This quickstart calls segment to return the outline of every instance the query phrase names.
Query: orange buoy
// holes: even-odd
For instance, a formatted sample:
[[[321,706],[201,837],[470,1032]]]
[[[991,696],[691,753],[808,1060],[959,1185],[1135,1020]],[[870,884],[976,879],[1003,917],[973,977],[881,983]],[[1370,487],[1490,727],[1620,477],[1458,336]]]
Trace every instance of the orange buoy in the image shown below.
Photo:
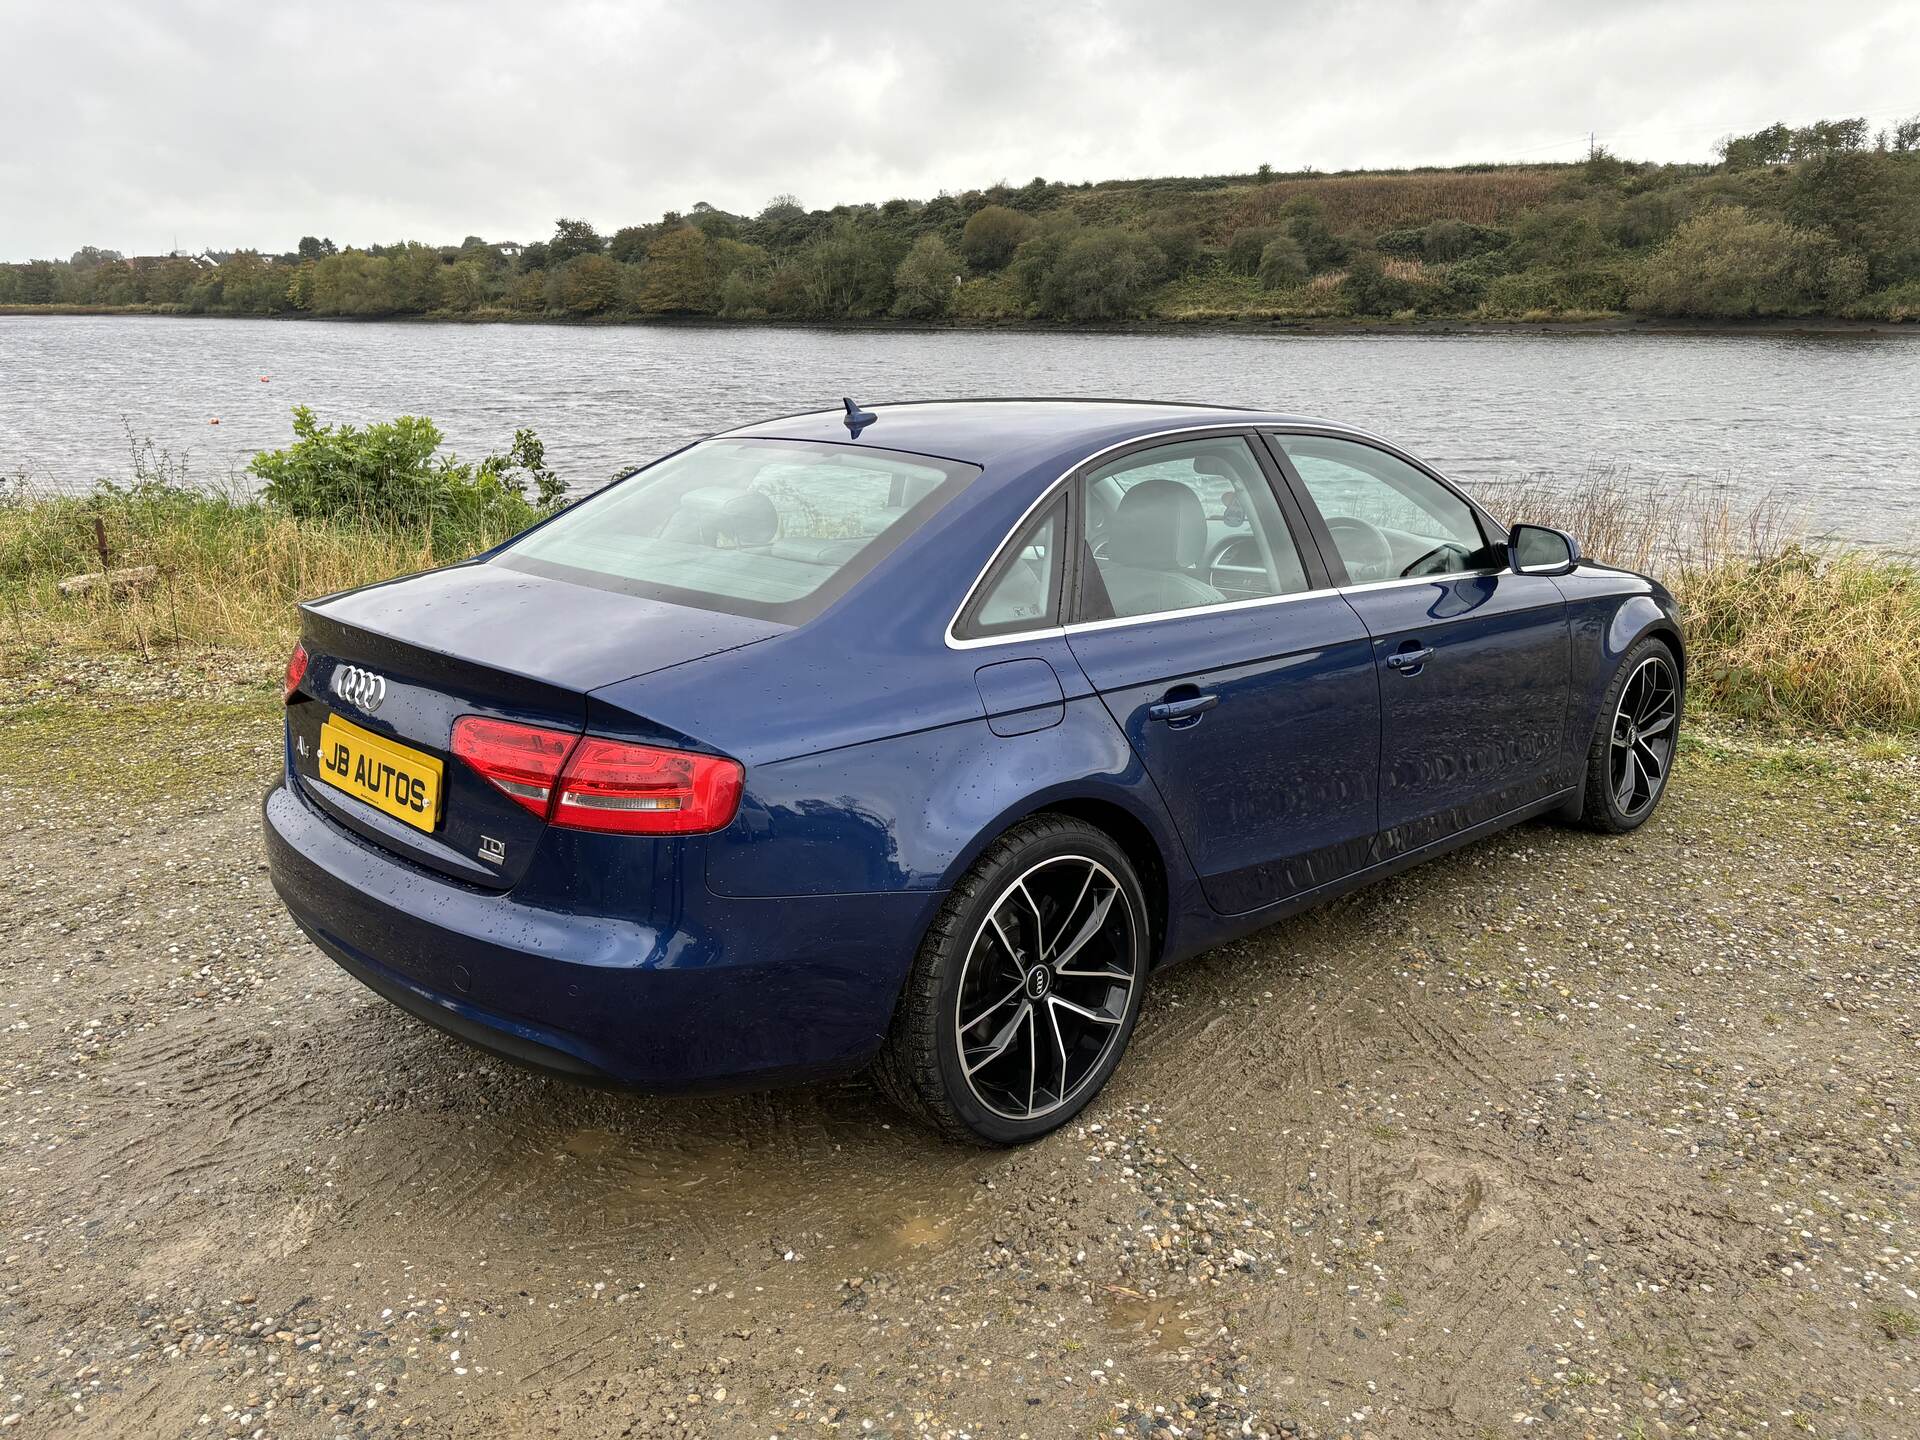
[[[218,417],[209,419],[208,423],[211,425],[219,425],[221,422]]]

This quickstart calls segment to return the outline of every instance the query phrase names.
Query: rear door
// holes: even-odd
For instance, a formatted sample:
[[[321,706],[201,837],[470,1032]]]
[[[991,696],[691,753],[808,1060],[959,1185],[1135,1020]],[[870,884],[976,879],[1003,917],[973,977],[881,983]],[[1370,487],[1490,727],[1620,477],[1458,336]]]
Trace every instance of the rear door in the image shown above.
[[[1081,531],[1068,645],[1157,786],[1213,906],[1224,914],[1255,910],[1332,881],[1367,863],[1375,830],[1379,700],[1369,636],[1353,610],[1333,590],[1271,461],[1251,434],[1215,433],[1144,445],[1103,460],[1078,478],[1072,523]]]
[[[1309,433],[1275,433],[1269,438],[1285,463],[1307,521],[1371,638],[1381,697],[1379,858],[1386,860],[1494,818],[1555,792],[1564,782],[1559,763],[1568,702],[1570,643],[1564,598],[1551,578],[1513,573],[1506,563],[1504,537],[1448,484],[1393,451],[1349,437]]]

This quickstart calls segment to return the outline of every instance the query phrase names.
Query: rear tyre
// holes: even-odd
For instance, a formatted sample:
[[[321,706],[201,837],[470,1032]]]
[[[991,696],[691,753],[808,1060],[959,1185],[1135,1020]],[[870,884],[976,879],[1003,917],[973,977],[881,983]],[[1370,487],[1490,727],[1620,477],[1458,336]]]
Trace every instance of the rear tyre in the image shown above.
[[[1683,692],[1673,651],[1664,641],[1650,637],[1637,643],[1624,658],[1603,699],[1588,757],[1582,822],[1589,828],[1614,835],[1635,830],[1651,816],[1663,795],[1675,756],[1682,711]]]
[[[1042,816],[1023,822],[994,843],[950,894],[923,941],[873,1073],[878,1087],[904,1109],[952,1138],[985,1145],[1014,1145],[1035,1139],[1067,1123],[1097,1094],[1119,1063],[1138,1016],[1148,964],[1147,908],[1140,882],[1121,848],[1095,827],[1066,817]]]

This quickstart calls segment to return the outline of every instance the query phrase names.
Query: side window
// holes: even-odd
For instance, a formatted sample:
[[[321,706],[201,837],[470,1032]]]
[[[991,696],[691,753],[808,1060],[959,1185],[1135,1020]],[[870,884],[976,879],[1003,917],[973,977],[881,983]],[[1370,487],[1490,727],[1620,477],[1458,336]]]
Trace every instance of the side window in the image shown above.
[[[1060,544],[1064,526],[1062,501],[1056,501],[1003,553],[991,578],[957,630],[961,638],[973,638],[1045,628],[1057,622],[1061,568]]]
[[[1299,554],[1269,484],[1246,441],[1240,436],[1209,436],[1132,453],[1089,474],[1083,480],[1083,563],[1079,619],[1119,618],[1173,612],[1304,591],[1309,588]]]
[[[1324,520],[1352,584],[1480,569],[1488,563],[1487,541],[1470,506],[1452,491],[1415,467],[1383,451],[1351,440],[1282,434],[1276,437]]]

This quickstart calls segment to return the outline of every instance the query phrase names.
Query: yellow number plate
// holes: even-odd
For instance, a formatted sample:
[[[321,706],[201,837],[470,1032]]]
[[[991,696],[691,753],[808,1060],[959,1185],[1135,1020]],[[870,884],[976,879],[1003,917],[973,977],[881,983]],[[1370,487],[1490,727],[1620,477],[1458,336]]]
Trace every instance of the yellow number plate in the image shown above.
[[[430,832],[436,827],[440,810],[443,770],[442,761],[374,734],[336,716],[328,716],[322,727],[318,759],[318,777],[340,790],[416,828]]]

